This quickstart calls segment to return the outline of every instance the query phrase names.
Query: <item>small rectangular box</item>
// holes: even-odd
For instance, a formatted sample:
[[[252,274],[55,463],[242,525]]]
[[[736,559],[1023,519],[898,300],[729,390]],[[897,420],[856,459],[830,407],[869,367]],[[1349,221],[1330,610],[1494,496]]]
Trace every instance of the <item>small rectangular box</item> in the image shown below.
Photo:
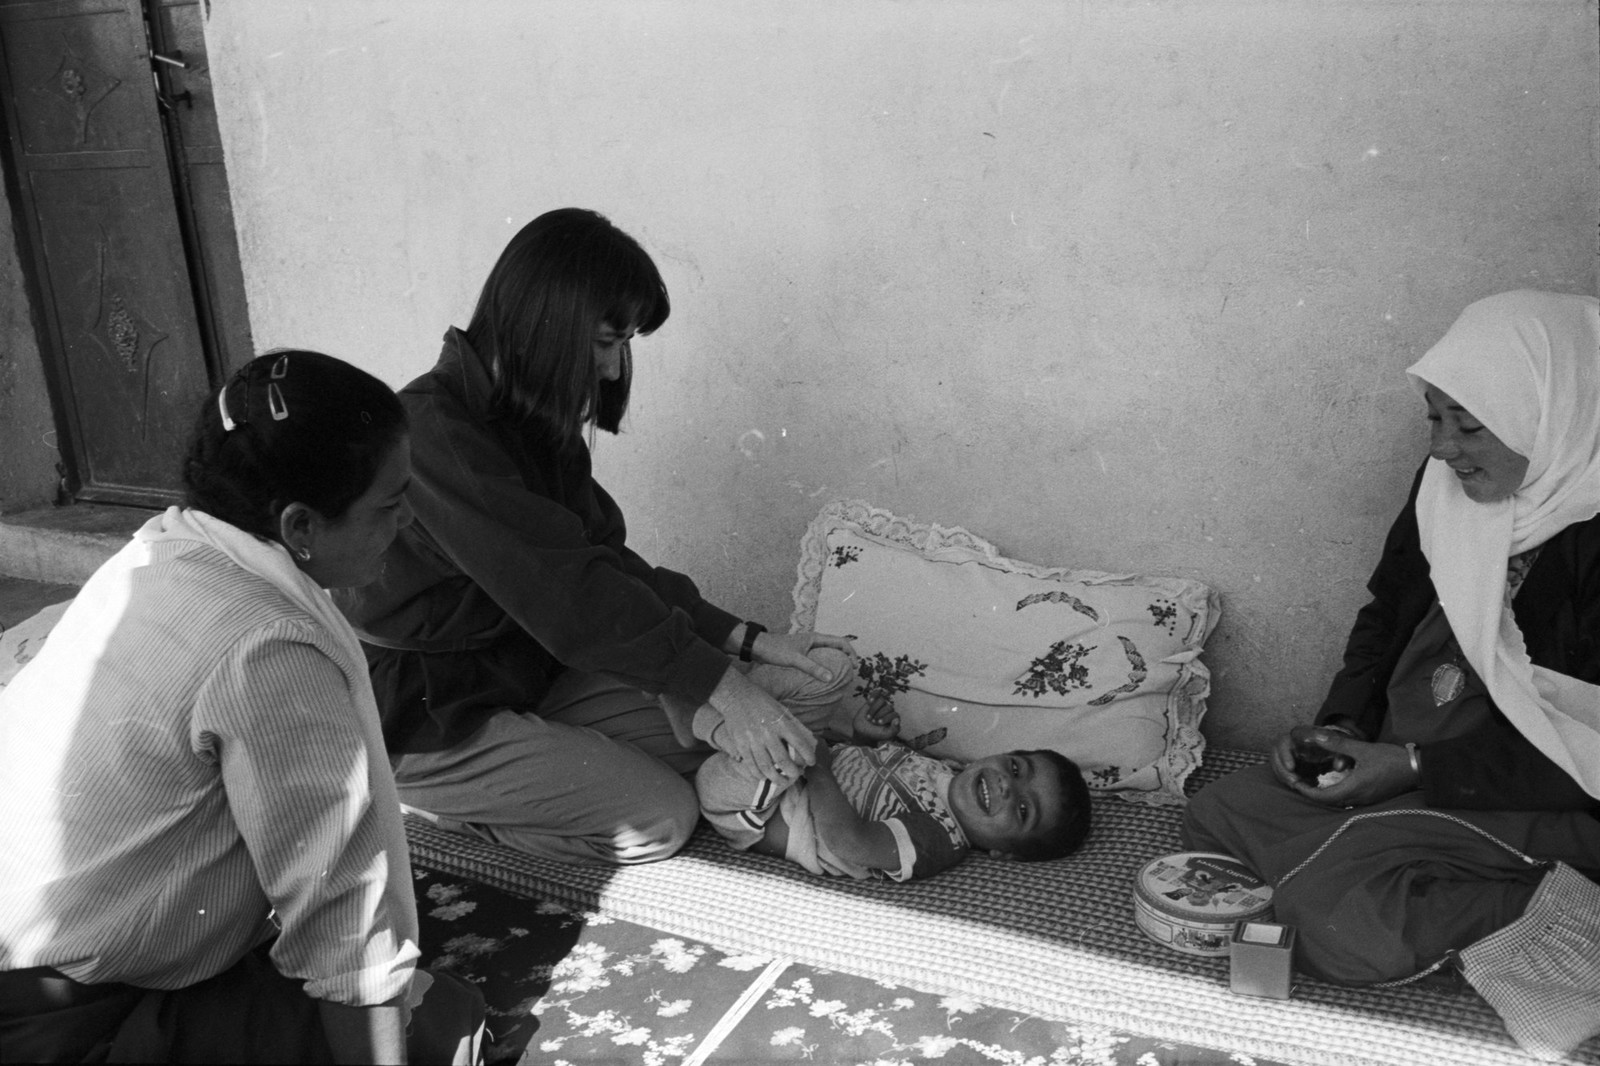
[[[1236,994],[1288,1000],[1292,983],[1292,962],[1295,931],[1294,927],[1268,922],[1244,920],[1236,923],[1230,941],[1230,990]]]

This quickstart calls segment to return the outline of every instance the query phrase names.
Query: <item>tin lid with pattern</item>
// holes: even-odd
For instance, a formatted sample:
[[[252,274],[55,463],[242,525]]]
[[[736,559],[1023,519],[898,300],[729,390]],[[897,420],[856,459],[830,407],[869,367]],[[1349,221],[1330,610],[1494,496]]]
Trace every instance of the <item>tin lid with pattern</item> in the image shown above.
[[[1183,852],[1157,858],[1146,864],[1136,876],[1135,891],[1138,898],[1157,912],[1189,921],[1232,924],[1237,921],[1261,918],[1271,912],[1273,888],[1233,857],[1219,853]]]

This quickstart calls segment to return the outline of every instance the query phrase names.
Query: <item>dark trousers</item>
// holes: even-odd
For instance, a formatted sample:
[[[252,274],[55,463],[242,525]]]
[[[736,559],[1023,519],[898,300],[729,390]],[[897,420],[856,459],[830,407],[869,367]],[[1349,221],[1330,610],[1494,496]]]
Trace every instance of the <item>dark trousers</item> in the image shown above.
[[[322,1030],[318,1001],[305,994],[302,982],[282,976],[271,964],[265,944],[222,973],[191,986],[174,990],[148,990],[120,984],[83,984],[46,967],[0,972],[0,1062],[330,1063],[333,1059]],[[407,1043],[412,1063],[450,1062],[461,1042],[481,1030],[485,1004],[477,988],[443,973],[435,973],[435,983],[413,1015]]]
[[[1544,873],[1465,827],[1429,815],[1397,814],[1356,823],[1288,884],[1279,883],[1354,815],[1425,807],[1421,793],[1408,793],[1355,811],[1329,807],[1288,790],[1265,765],[1247,768],[1211,784],[1191,799],[1185,811],[1182,838],[1184,847],[1231,854],[1277,887],[1273,901],[1277,921],[1297,927],[1296,968],[1339,984],[1363,985],[1406,977],[1506,926],[1523,914]],[[1587,812],[1475,811],[1447,811],[1537,860],[1562,860],[1592,878],[1600,868],[1600,822]]]

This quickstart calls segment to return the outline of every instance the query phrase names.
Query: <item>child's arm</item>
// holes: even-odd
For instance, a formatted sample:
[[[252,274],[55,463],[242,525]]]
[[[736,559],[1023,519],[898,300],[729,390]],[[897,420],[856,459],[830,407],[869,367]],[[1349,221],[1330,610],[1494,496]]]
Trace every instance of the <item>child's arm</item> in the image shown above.
[[[834,720],[829,723],[830,729],[857,743],[871,745],[895,738],[899,732],[900,720],[889,696],[880,692],[873,695],[865,705],[860,705],[848,700],[841,700],[837,706]]]
[[[825,742],[818,742],[818,762],[806,771],[806,799],[818,842],[824,843],[837,857],[857,866],[880,870],[896,881],[928,877],[960,861],[970,848],[953,838],[948,827],[925,810],[912,810],[889,821],[871,821],[858,814],[843,793],[832,771],[832,751]],[[774,810],[765,827],[763,838],[750,847],[752,851],[786,859],[790,828],[779,810]],[[891,824],[896,822],[908,837],[912,851],[911,868],[905,869],[899,836]]]
[[[875,869],[897,870],[901,862],[894,834],[885,823],[864,818],[855,811],[841,790],[831,770],[831,751],[825,741],[818,740],[817,762],[806,771],[807,797],[816,833],[834,854],[852,864]],[[750,847],[752,851],[780,858],[786,858],[789,827],[780,810],[774,810],[766,824],[763,838]]]
[[[893,833],[885,823],[867,819],[858,814],[842,791],[832,771],[832,754],[825,743],[818,743],[818,760],[807,772],[807,794],[813,819],[819,839],[840,858],[852,864],[880,870],[896,870],[901,864],[898,846]]]

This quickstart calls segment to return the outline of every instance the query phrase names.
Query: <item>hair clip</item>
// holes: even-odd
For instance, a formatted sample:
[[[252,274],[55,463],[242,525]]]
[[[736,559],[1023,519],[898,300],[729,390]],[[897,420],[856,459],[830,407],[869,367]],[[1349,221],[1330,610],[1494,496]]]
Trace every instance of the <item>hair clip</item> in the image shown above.
[[[225,382],[218,394],[218,404],[222,424],[225,434],[231,432],[236,428],[236,424],[229,414],[226,401],[226,393],[229,382]]]
[[[280,421],[286,419],[289,413],[281,392],[276,382],[270,382],[268,389],[269,410],[274,421]]]
[[[286,403],[277,382],[287,377],[289,355],[285,353],[276,360],[270,370],[268,392],[269,410],[274,421],[281,421],[287,418],[289,414]]]

